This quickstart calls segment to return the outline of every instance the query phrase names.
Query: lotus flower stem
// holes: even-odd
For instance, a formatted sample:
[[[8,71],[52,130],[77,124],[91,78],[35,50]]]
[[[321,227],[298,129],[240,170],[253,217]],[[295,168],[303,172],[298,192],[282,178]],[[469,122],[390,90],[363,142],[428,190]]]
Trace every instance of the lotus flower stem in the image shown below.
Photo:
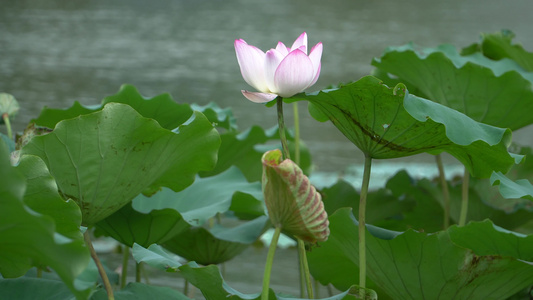
[[[309,299],[313,299],[313,294],[306,254],[305,250],[305,246],[303,241],[297,238],[298,248],[298,252],[300,264],[300,270],[303,270],[304,273],[299,275],[305,279],[305,285],[307,289]],[[277,97],[277,103],[278,125],[283,154],[286,159],[290,159],[290,152],[289,150],[285,132],[284,118],[283,107],[283,97]],[[295,126],[297,134],[295,137],[297,147],[295,156],[297,160],[295,162],[298,166],[300,157],[299,150],[299,125],[296,125],[299,122],[297,106],[292,106],[295,110],[294,116],[295,116]]]
[[[114,300],[114,296],[112,287],[106,273],[104,268],[95,251],[89,235],[89,230],[86,230],[84,234],[84,239],[87,246],[89,248],[90,254],[96,265],[105,287],[108,296],[108,300]]]
[[[136,264],[136,282],[139,283],[141,282],[141,276],[142,262],[140,262]]]
[[[468,208],[469,194],[468,196],[469,190],[469,180],[470,176],[469,172],[465,167],[463,179],[462,192],[462,199],[460,215],[458,225],[463,227],[466,223]]]
[[[301,239],[297,239],[299,256],[300,258],[300,263],[301,267],[300,270],[303,271],[303,276],[302,276],[305,280],[305,285],[307,289],[307,295],[309,299],[314,299],[313,291],[313,287],[312,287],[309,268],[306,255],[305,245],[303,241]]]
[[[289,150],[285,133],[284,117],[283,112],[283,98],[281,97],[277,97],[277,105],[278,125],[280,138],[282,146],[282,151],[285,158],[286,159],[290,159],[290,154]]]
[[[365,159],[363,179],[362,184],[360,195],[359,210],[359,216],[358,220],[359,224],[358,230],[359,240],[359,286],[361,287],[360,292],[360,298],[365,300],[366,273],[366,207],[366,203],[369,185],[371,167],[372,159],[369,155],[365,155]]]
[[[444,211],[444,229],[447,229],[449,227],[450,211],[450,199],[447,181],[446,180],[445,173],[443,165],[441,153],[436,156],[436,161],[439,173],[439,177],[441,185],[443,197]]]
[[[294,123],[294,127],[295,151],[295,157],[294,162],[298,165],[300,165],[300,132],[299,119],[298,102],[294,102],[293,105]]]
[[[12,128],[11,127],[9,116],[7,113],[4,113],[2,116],[3,119],[6,126],[7,131],[7,135],[11,141],[12,140],[13,140]]]
[[[267,256],[264,273],[261,300],[269,300],[269,286],[271,273],[273,262],[274,256],[277,246],[280,234],[281,234],[281,227],[276,227],[270,244]]]
[[[129,247],[125,245],[124,244],[123,251],[122,269],[121,276],[121,289],[125,288],[127,280],[128,264],[130,252],[129,251]]]

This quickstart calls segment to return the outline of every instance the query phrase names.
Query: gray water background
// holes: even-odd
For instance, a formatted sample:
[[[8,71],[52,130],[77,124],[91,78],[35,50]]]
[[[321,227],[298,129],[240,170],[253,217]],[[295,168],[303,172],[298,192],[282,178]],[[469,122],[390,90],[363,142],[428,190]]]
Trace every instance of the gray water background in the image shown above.
[[[304,31],[308,33],[310,46],[320,41],[324,44],[321,78],[310,90],[319,90],[331,84],[356,80],[372,71],[371,59],[380,55],[387,46],[404,44],[410,41],[430,48],[446,42],[461,48],[477,41],[480,33],[509,29],[517,34],[515,41],[522,43],[529,51],[533,51],[532,0],[426,1],[422,0],[389,1],[293,0],[289,1],[207,0],[110,1],[106,0],[0,0],[0,92],[12,93],[21,104],[21,112],[12,125],[21,131],[30,120],[38,115],[43,106],[58,108],[69,107],[75,99],[86,105],[97,104],[106,96],[116,93],[123,83],[134,84],[144,96],[151,97],[168,91],[178,102],[205,104],[214,101],[223,107],[232,107],[241,130],[257,123],[267,129],[276,124],[275,109],[249,102],[240,93],[240,89],[250,89],[241,77],[233,47],[234,40],[240,38],[265,50],[274,47],[278,40],[290,45],[296,37]],[[300,103],[302,137],[309,147],[318,171],[343,171],[348,164],[361,164],[362,154],[329,123],[317,123],[306,114],[306,105]],[[234,288],[244,292],[260,291],[265,248],[250,248],[239,259],[228,264],[226,278]],[[297,294],[296,253],[290,249],[278,251],[273,271],[272,286],[277,291]],[[533,146],[531,135],[533,128],[529,126],[516,132],[513,139],[520,143]],[[412,166],[417,162],[434,160],[428,155],[419,155],[406,161]],[[176,278],[156,278],[158,284],[174,286],[178,282]],[[292,125],[291,110],[287,107],[287,124]],[[389,160],[381,163],[389,165],[398,160]],[[373,169],[378,171],[380,162],[376,162]]]

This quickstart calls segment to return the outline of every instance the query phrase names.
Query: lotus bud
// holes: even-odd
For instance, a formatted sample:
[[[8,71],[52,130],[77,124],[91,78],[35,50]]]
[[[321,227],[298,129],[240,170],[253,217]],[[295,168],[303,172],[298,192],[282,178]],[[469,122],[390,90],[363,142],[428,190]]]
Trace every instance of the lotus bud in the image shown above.
[[[305,176],[297,164],[289,159],[283,160],[281,150],[277,149],[265,153],[262,158],[263,170],[262,185],[266,205],[270,219],[274,226],[279,227],[285,232],[310,243],[315,243],[319,241],[326,241],[329,235],[329,223],[325,209],[322,201],[321,196],[311,184],[307,176]]]

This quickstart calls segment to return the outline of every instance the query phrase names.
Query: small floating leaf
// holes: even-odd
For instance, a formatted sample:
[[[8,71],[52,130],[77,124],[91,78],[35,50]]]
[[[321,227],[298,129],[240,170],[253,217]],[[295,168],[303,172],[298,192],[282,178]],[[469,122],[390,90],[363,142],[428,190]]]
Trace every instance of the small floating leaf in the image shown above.
[[[312,243],[327,240],[329,233],[327,214],[322,201],[321,196],[311,184],[308,178],[303,173],[301,169],[292,161],[288,159],[282,161],[282,155],[280,149],[268,151],[264,154],[262,159],[263,167],[263,190],[265,201],[269,214],[269,216],[274,226],[281,227],[284,231],[301,239]]]

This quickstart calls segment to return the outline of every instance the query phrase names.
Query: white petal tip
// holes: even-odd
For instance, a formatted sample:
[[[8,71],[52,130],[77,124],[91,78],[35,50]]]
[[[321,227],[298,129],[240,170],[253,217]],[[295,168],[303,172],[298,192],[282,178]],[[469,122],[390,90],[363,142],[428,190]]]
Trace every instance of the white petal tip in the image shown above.
[[[275,99],[277,96],[276,94],[267,93],[251,92],[245,90],[241,90],[242,94],[249,100],[255,103],[266,103],[271,101]]]

